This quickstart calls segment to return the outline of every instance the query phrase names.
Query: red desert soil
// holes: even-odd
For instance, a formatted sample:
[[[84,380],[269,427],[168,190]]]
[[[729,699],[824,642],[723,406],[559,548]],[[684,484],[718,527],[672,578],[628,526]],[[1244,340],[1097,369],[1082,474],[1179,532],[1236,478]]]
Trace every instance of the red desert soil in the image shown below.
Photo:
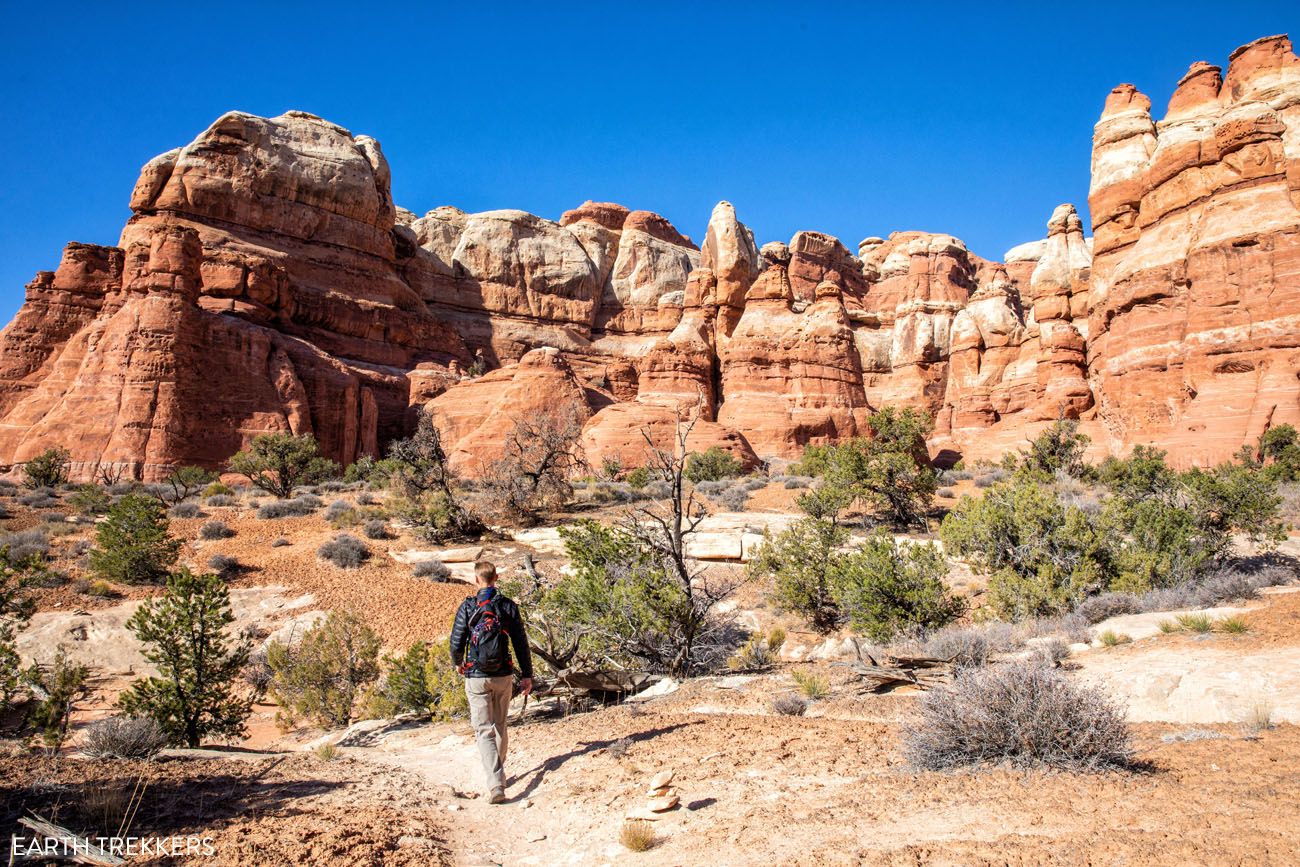
[[[652,705],[641,713],[622,708],[523,726],[512,734],[512,804],[495,808],[473,799],[450,820],[448,844],[465,863],[533,864],[596,863],[621,856],[616,838],[625,811],[644,802],[647,780],[660,769],[674,768],[683,806],[654,824],[660,843],[635,863],[661,865],[789,864],[793,865],[1148,864],[1293,864],[1300,855],[1300,728],[1285,725],[1248,740],[1232,727],[1217,727],[1222,739],[1164,743],[1160,736],[1179,730],[1173,726],[1141,725],[1134,727],[1144,772],[1084,774],[998,769],[954,773],[914,772],[901,757],[898,723],[659,710]],[[468,736],[446,738],[443,727],[424,736],[431,749],[423,756],[394,747],[390,760],[435,781],[471,789],[477,785]],[[907,701],[894,701],[895,710],[906,713]]]
[[[903,761],[901,722],[915,707],[913,695],[858,696],[845,667],[788,663],[763,676],[688,680],[674,693],[645,702],[549,720],[533,719],[512,731],[511,804],[498,808],[466,795],[480,788],[480,771],[467,724],[395,725],[347,739],[333,763],[298,750],[312,733],[278,737],[270,708],[259,708],[253,743],[269,752],[221,759],[201,755],[167,759],[143,767],[152,782],[135,829],[142,833],[212,832],[219,849],[213,864],[598,864],[615,861],[651,865],[903,865],[1300,864],[1300,727],[1285,724],[1248,738],[1238,725],[1195,726],[1205,740],[1162,740],[1191,728],[1150,722],[1133,726],[1144,771],[1088,775],[997,769],[952,773],[915,772]],[[410,567],[392,562],[386,550],[425,547],[408,538],[369,542],[375,557],[359,570],[341,570],[317,560],[315,549],[337,531],[319,517],[259,521],[247,508],[208,510],[237,531],[232,539],[193,544],[201,520],[173,521],[173,532],[189,541],[182,559],[200,566],[214,553],[234,555],[247,569],[234,586],[285,585],[290,595],[311,592],[317,609],[356,607],[392,647],[445,635],[451,610],[469,589],[410,577]],[[82,805],[109,781],[135,780],[141,765],[65,758],[56,764],[29,755],[0,761],[0,782],[7,827],[25,810],[49,811],[80,830],[93,827]],[[1211,642],[1243,653],[1295,645],[1300,637],[1300,593],[1269,593],[1245,615],[1252,628],[1245,636],[1212,635]],[[658,843],[647,853],[630,854],[616,842],[625,813],[644,803],[649,776],[672,767],[683,805],[655,823]],[[773,715],[771,697],[791,689],[794,668],[812,668],[827,678],[833,692],[799,719]],[[1163,635],[1133,645],[1087,654],[1099,662],[1199,640],[1186,635]],[[741,608],[765,627],[775,616],[750,585],[740,595]],[[516,565],[524,550],[514,542],[489,545],[485,557]],[[64,588],[42,592],[42,609],[64,597],[83,607],[101,604]],[[281,536],[293,544],[270,547]]]
[[[436,800],[418,780],[400,772],[342,758],[327,763],[313,754],[225,758],[176,757],[149,762],[100,762],[22,758],[0,758],[0,802],[5,840],[21,816],[33,811],[76,831],[113,835],[131,791],[141,777],[147,784],[129,835],[146,837],[209,836],[216,854],[194,860],[211,865],[437,865],[453,863],[441,840],[446,833]],[[130,861],[134,864],[186,863],[183,859],[149,858]]]

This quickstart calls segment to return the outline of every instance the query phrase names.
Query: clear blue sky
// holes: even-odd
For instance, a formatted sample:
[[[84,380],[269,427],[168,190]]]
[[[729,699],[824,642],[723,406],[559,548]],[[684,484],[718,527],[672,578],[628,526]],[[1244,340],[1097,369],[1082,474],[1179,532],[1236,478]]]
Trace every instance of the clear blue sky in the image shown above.
[[[54,268],[66,240],[116,244],[138,169],[153,155],[187,142],[229,108],[269,115],[302,108],[380,140],[391,164],[396,202],[418,213],[446,203],[471,211],[517,207],[551,218],[589,198],[658,211],[699,241],[714,202],[728,198],[763,243],[811,228],[836,234],[854,251],[860,238],[909,228],[951,232],[985,257],[1040,236],[1055,204],[1086,204],[1092,126],[1111,87],[1125,80],[1139,85],[1161,112],[1177,80],[1194,59],[1225,65],[1231,49],[1258,36],[1300,30],[1300,9],[1291,4],[997,3],[800,4],[627,2],[609,3],[87,3],[78,12],[71,4],[4,1],[0,53],[0,318],[8,322],[35,270]]]

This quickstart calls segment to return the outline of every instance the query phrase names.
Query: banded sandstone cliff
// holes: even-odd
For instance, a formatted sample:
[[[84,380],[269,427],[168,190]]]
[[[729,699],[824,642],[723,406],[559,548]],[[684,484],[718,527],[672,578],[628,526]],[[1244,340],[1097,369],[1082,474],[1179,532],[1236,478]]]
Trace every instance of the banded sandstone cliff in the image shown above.
[[[332,457],[348,463],[410,430],[414,407],[427,404],[442,425],[457,461],[471,472],[495,454],[514,417],[560,403],[575,409],[590,462],[616,457],[629,467],[644,459],[644,432],[663,440],[679,412],[701,408],[691,447],[720,444],[746,459],[796,455],[804,445],[862,434],[871,409],[887,404],[921,405],[936,416],[935,455],[994,456],[1058,417],[1080,418],[1099,450],[1118,452],[1147,441],[1171,449],[1178,463],[1219,461],[1275,423],[1300,422],[1300,63],[1285,36],[1264,38],[1233,52],[1226,76],[1209,64],[1194,63],[1157,123],[1146,98],[1129,84],[1113,90],[1095,129],[1090,194],[1093,238],[1070,204],[1054,209],[1044,239],[1010,250],[1002,263],[983,260],[950,235],[908,232],[864,240],[853,255],[837,238],[809,230],[761,247],[728,202],[716,206],[699,247],[658,214],[588,201],[554,222],[516,210],[468,214],[447,206],[418,217],[391,202],[389,169],[378,142],[301,111],[270,119],[230,112],[187,145],[146,164],[131,198],[132,216],[115,248],[70,243],[56,272],[38,273],[15,320],[0,335],[0,464],[17,464],[55,443],[70,448],[79,477],[107,463],[148,481],[185,462],[217,466],[257,432],[312,432]],[[467,376],[476,359],[489,372]]]

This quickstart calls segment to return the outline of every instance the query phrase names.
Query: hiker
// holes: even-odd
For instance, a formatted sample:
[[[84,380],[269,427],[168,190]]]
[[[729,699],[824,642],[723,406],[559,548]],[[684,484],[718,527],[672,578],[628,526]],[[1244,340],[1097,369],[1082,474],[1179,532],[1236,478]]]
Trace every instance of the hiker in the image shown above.
[[[486,560],[475,563],[477,594],[465,599],[456,612],[450,636],[450,649],[453,662],[464,677],[472,725],[489,785],[489,803],[498,804],[506,801],[504,767],[507,754],[507,716],[512,694],[514,667],[511,660],[510,644],[518,663],[520,692],[526,696],[532,691],[532,662],[524,627],[517,604],[496,590],[497,574],[495,566]]]

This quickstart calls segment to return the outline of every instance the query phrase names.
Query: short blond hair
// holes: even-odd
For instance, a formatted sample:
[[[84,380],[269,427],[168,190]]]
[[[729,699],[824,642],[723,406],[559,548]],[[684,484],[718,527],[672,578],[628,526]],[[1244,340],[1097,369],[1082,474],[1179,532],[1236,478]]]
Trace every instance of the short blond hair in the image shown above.
[[[495,565],[488,561],[480,560],[475,563],[475,574],[477,579],[484,584],[493,585],[497,580],[497,571]]]

